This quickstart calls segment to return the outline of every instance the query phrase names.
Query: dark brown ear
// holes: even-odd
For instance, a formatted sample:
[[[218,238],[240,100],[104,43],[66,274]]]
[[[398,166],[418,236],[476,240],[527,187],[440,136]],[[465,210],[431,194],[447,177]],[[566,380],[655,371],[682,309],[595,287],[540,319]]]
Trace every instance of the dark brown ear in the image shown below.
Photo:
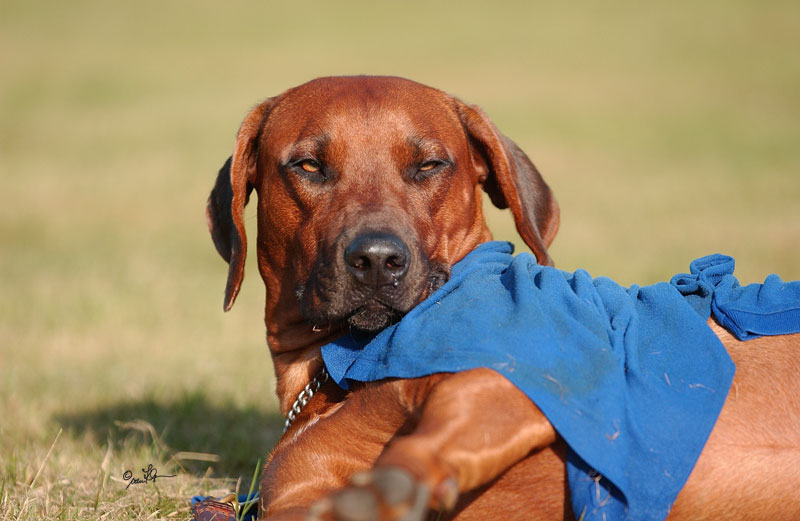
[[[535,255],[539,264],[552,266],[553,262],[547,251],[558,230],[559,224],[559,208],[549,188],[534,165],[522,150],[512,141],[501,134],[481,109],[457,101],[456,105],[462,122],[468,134],[478,168],[484,170],[480,179],[493,204],[501,209],[510,208],[519,234]]]
[[[220,170],[207,203],[206,216],[212,239],[218,252],[229,264],[229,270],[224,301],[224,310],[228,311],[232,306],[240,289],[243,278],[247,247],[247,241],[243,220],[244,208],[255,184],[258,140],[272,100],[268,100],[255,108],[247,115],[240,128],[233,153]]]

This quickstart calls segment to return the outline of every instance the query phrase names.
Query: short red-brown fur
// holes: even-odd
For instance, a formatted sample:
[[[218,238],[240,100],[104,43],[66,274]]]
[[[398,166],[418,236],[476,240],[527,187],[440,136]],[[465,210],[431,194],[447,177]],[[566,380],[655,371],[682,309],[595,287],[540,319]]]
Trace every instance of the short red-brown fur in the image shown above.
[[[297,394],[321,368],[319,347],[343,332],[336,327],[319,330],[302,316],[295,293],[297,283],[307,276],[320,251],[320,240],[351,226],[363,212],[377,212],[412,229],[427,257],[451,265],[491,236],[482,216],[481,191],[486,188],[495,203],[510,207],[522,237],[542,262],[551,262],[546,250],[558,230],[558,205],[532,164],[481,112],[440,91],[400,78],[353,77],[316,79],[260,104],[247,116],[238,134],[231,171],[233,222],[242,242],[238,252],[233,252],[225,304],[229,309],[241,284],[246,243],[241,215],[251,186],[258,194],[258,265],[267,289],[265,320],[276,373],[281,412],[286,412]],[[456,374],[366,384],[346,393],[329,383],[321,388],[271,454],[261,485],[264,519],[304,519],[309,505],[343,488],[355,472],[385,466],[401,466],[434,491],[430,507],[453,507],[442,519],[572,519],[565,482],[565,445],[536,406],[499,374],[485,369]],[[800,520],[800,335],[768,337],[741,344],[711,320],[708,324],[721,339],[737,366],[734,384],[719,419],[694,470],[672,509],[669,520],[771,519]],[[327,132],[334,144],[329,151],[339,171],[335,197],[325,201],[325,211],[310,211],[324,197],[281,176],[276,167],[290,148],[302,138]],[[394,166],[407,159],[398,141],[405,133],[431,137],[444,144],[459,166],[457,173],[432,196],[417,194],[394,175]],[[456,482],[459,502],[447,506],[449,483]]]

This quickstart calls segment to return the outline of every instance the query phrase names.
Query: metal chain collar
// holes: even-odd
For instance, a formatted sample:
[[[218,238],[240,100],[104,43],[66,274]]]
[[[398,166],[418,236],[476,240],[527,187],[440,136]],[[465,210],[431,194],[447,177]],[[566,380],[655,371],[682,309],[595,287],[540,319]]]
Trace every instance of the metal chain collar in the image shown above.
[[[289,428],[297,416],[316,392],[318,392],[321,387],[329,378],[329,374],[324,366],[323,366],[319,373],[309,382],[299,394],[297,398],[291,407],[287,414],[283,431],[285,433]]]

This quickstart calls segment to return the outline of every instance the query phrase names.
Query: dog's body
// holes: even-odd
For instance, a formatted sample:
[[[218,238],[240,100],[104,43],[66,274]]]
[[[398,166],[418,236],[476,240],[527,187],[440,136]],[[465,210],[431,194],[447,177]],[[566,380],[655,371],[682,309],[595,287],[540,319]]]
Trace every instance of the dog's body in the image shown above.
[[[558,208],[546,184],[523,152],[498,132],[481,111],[434,89],[397,78],[354,77],[318,79],[262,103],[248,114],[239,132],[232,159],[220,173],[207,210],[216,248],[230,264],[224,307],[229,310],[241,285],[246,247],[242,213],[252,188],[258,192],[258,262],[267,289],[266,322],[282,412],[286,415],[300,392],[321,370],[320,347],[351,328],[373,332],[391,324],[443,283],[452,265],[490,236],[480,207],[483,189],[497,206],[511,208],[519,233],[542,264],[552,264],[546,250],[558,230]],[[432,507],[459,519],[572,519],[565,482],[565,447],[546,418],[531,401],[497,372],[480,370],[366,384],[346,393],[331,383],[324,384],[303,409],[272,454],[261,483],[263,516],[269,519],[303,519],[313,503],[312,517],[348,519],[421,519]],[[706,447],[670,515],[669,519],[800,519],[800,335],[761,338],[743,345],[710,321],[737,366],[733,388]]]

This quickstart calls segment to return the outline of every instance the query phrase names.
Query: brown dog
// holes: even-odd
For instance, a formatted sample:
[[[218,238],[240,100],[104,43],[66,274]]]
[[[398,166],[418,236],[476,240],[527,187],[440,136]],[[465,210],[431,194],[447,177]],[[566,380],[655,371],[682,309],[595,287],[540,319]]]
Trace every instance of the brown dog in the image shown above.
[[[361,386],[348,393],[317,378],[321,370],[320,347],[351,328],[374,332],[394,322],[444,282],[452,265],[491,236],[482,217],[482,190],[499,208],[511,208],[519,233],[541,263],[552,264],[546,249],[558,230],[558,206],[533,164],[513,142],[501,135],[481,111],[437,90],[395,77],[320,78],[257,105],[242,122],[231,160],[221,170],[206,213],[216,248],[230,265],[224,308],[230,309],[242,283],[246,244],[242,213],[253,188],[258,194],[258,263],[267,291],[266,322],[282,414],[289,414],[298,396],[311,381],[318,391],[303,407],[267,462],[261,486],[262,514],[266,519],[423,519],[431,509],[445,511],[447,519],[572,519],[565,482],[564,445],[537,406],[499,374],[486,369],[407,380],[389,380]],[[703,453],[668,519],[800,519],[800,335],[764,338],[742,344],[711,322],[738,367],[733,388]]]

